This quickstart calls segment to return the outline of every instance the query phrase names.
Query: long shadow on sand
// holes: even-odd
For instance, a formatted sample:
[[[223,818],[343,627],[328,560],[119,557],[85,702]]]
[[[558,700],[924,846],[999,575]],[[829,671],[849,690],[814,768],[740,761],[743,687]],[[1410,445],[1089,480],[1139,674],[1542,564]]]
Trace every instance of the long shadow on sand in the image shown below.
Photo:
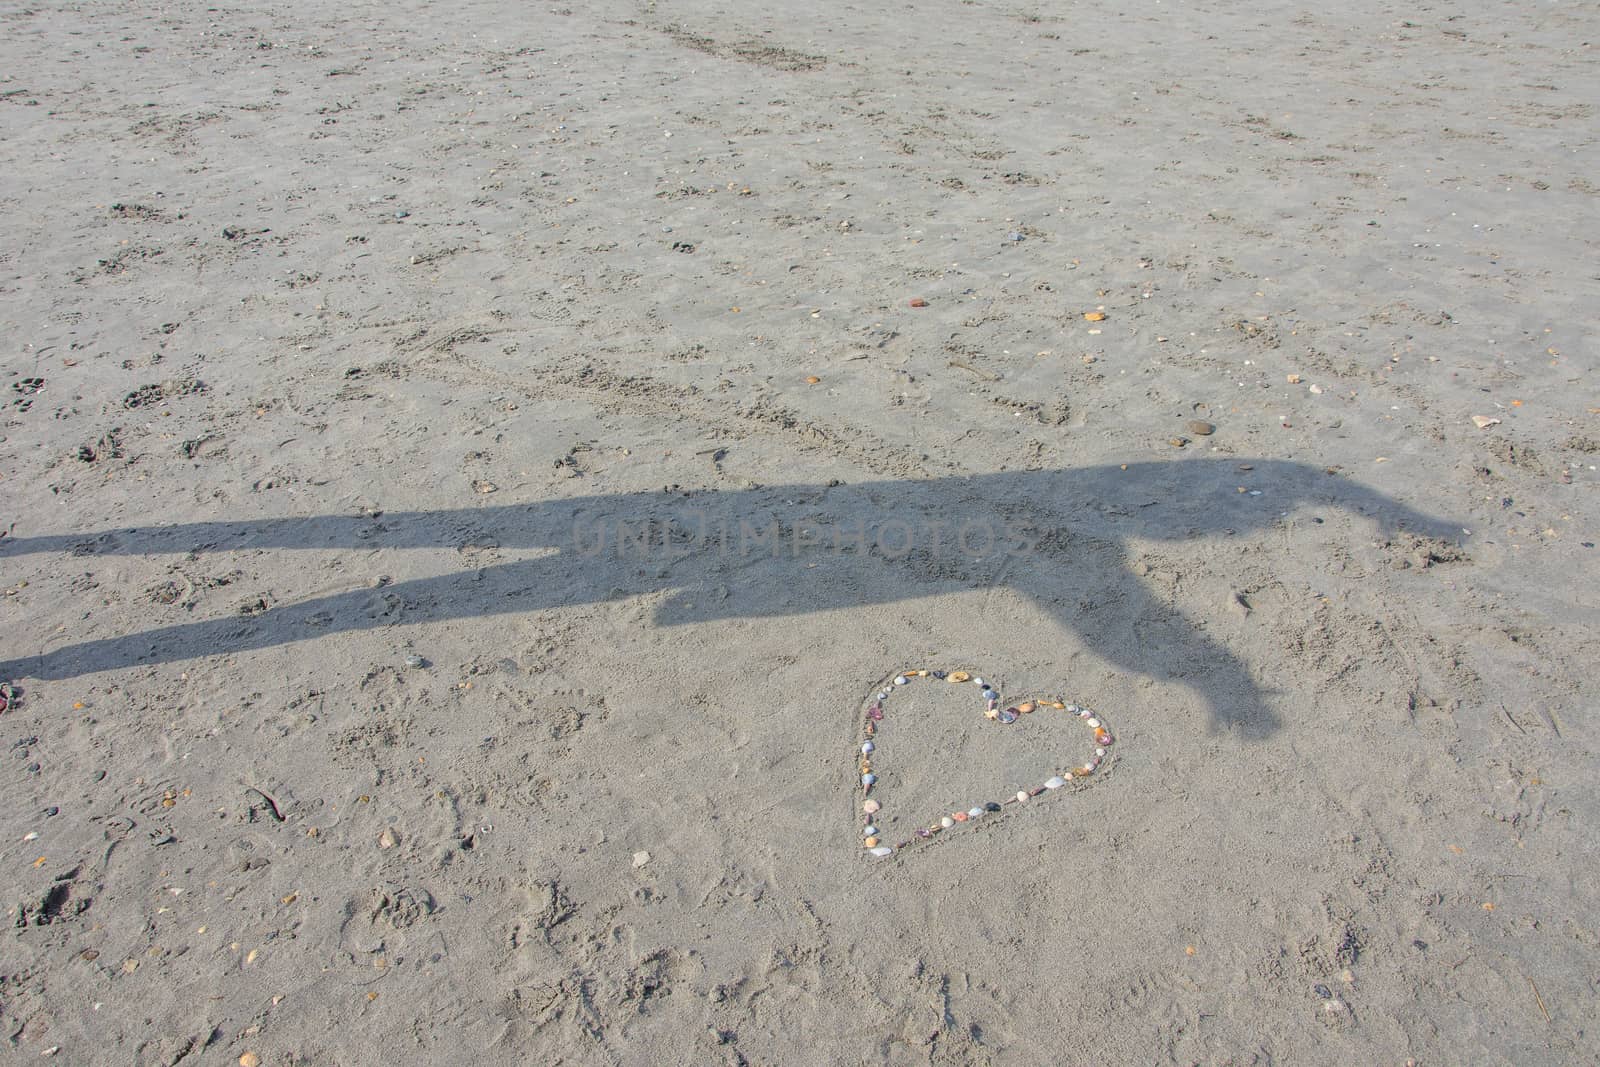
[[[204,620],[74,644],[0,664],[0,678],[51,678],[256,649],[358,629],[518,612],[660,594],[654,621],[672,626],[737,617],[773,617],[1004,586],[1027,595],[1099,656],[1125,670],[1188,685],[1207,702],[1215,726],[1262,738],[1279,723],[1247,665],[1158,598],[1128,569],[1128,540],[1228,539],[1296,518],[1315,521],[1317,507],[1346,507],[1386,531],[1452,538],[1458,529],[1342,477],[1286,460],[1194,459],[1171,462],[841,485],[792,484],[737,491],[620,493],[471,509],[204,523],[9,538],[0,542],[0,556],[62,551],[76,555],[217,553],[262,548],[307,549],[491,546],[556,550],[541,557],[310,600],[255,614]]]

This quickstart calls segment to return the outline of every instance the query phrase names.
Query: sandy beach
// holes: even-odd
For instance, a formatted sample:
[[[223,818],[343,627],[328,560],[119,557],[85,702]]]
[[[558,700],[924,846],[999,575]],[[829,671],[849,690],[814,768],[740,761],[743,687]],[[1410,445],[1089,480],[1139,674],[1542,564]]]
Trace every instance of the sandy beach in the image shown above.
[[[994,3],[741,5],[704,1],[99,3],[0,8],[0,322],[4,336],[0,549],[0,876],[8,922],[0,954],[0,1061],[95,1065],[664,1064],[1600,1065],[1600,729],[1594,713],[1600,646],[1600,310],[1600,10],[1585,4]]]

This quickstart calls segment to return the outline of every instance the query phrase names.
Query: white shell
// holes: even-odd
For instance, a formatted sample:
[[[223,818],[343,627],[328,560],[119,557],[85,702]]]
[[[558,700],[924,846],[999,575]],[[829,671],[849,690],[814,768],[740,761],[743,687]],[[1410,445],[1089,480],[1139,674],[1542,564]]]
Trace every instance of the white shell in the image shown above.
[[[983,808],[979,807],[974,807],[968,810],[969,817],[976,818],[981,816],[985,813]]]
[[[1096,757],[1104,757],[1107,751],[1103,748],[1096,748],[1095,753]]]
[[[1016,795],[1016,799],[1019,803],[1026,802],[1029,798],[1027,791],[1019,791]]]
[[[941,827],[949,829],[955,825],[955,821],[952,817],[946,816],[941,819],[940,822]]]
[[[863,837],[878,836],[878,828],[873,825],[867,825],[863,831]]]
[[[1075,714],[1079,713],[1081,709],[1076,704],[1068,704],[1065,710],[1071,713]]]
[[[893,853],[892,847],[880,845],[869,850],[870,854],[877,857],[886,857]]]
[[[908,679],[904,675],[900,676],[896,676],[893,681],[893,684],[897,686],[902,686],[907,684]]]
[[[864,787],[869,786],[875,783],[877,779],[875,775],[868,773],[862,775],[862,783]]]
[[[861,747],[861,752],[864,754],[869,754],[876,750],[873,742],[867,740]]]
[[[984,679],[980,677],[976,677],[972,679],[973,684],[981,689],[985,687]]]
[[[1066,780],[1059,776],[1054,776],[1047,780],[1043,785],[1048,789],[1058,789],[1066,784]]]
[[[1086,726],[1087,725],[1092,728],[1097,728],[1101,725],[1098,719],[1092,717],[1087,720]]]
[[[1092,713],[1086,708],[1079,708],[1077,712],[1081,718],[1089,718]]]

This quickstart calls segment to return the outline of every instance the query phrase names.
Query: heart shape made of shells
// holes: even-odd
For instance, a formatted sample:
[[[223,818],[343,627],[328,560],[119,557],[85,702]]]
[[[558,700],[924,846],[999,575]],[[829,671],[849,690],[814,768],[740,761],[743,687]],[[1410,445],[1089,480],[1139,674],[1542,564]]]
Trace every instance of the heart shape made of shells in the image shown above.
[[[1047,792],[1056,792],[1070,781],[1089,777],[1100,768],[1114,739],[1099,717],[1089,709],[1053,698],[1033,698],[1001,708],[1000,690],[972,672],[917,669],[896,673],[865,700],[864,737],[859,749],[863,819],[862,838],[869,855],[882,858],[916,843],[925,842],[961,825],[996,815],[1010,806],[1023,804]],[[988,801],[950,812],[931,825],[917,829],[913,836],[895,845],[884,843],[879,825],[884,805],[873,794],[878,781],[872,762],[879,734],[886,721],[886,706],[898,690],[919,680],[942,681],[951,684],[970,684],[978,688],[987,719],[1003,725],[1015,723],[1022,715],[1061,712],[1080,720],[1093,731],[1093,756],[1085,762],[1047,778],[1041,785],[1021,789],[1000,801]]]

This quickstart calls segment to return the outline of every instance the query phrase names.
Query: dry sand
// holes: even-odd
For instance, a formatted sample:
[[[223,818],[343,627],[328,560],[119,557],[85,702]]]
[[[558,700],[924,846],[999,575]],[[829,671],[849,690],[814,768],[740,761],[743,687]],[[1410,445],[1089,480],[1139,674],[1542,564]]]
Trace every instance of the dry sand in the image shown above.
[[[1597,1062],[1596,505],[1599,17],[1593,4],[777,4],[244,3],[7,5],[0,15],[0,320],[5,328],[3,678],[19,688],[0,723],[0,877],[11,923],[0,951],[0,1059],[95,1064],[690,1063],[1540,1064]],[[890,671],[959,666],[1097,708],[1118,738],[1100,775],[876,861],[860,847],[862,700]],[[926,682],[894,695],[876,755],[887,837],[1082,761],[1088,734],[1063,718],[989,724],[972,691]]]

